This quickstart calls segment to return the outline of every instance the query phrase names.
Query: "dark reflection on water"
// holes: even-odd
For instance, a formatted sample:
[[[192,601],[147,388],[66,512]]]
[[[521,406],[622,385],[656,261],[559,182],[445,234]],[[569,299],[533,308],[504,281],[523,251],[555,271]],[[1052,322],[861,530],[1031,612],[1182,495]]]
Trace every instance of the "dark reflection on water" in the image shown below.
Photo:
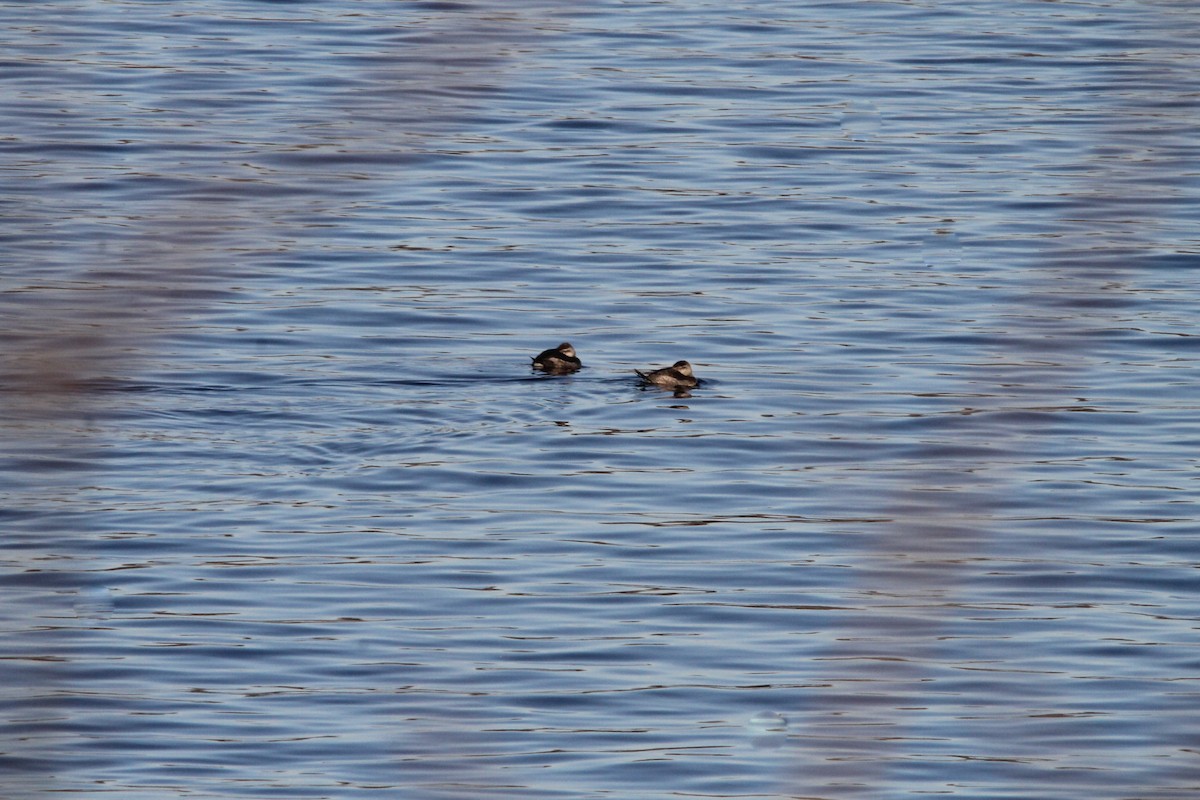
[[[117,793],[124,797],[677,797],[1192,797],[1200,786],[1196,757],[1196,344],[1195,13],[1175,4],[710,4],[274,3],[159,5],[115,1],[1,5],[5,268],[0,275],[0,518],[4,532],[0,784],[6,797]],[[640,388],[634,370],[687,358],[705,383],[684,395]],[[531,375],[528,357],[568,338],[586,367],[568,376]]]

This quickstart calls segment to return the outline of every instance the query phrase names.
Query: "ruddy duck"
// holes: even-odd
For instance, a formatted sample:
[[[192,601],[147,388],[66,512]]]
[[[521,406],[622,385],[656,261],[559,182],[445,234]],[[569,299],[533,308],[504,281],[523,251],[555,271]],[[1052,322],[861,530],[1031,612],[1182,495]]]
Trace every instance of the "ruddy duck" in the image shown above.
[[[700,381],[693,375],[692,366],[686,360],[680,360],[671,366],[645,373],[639,370],[635,370],[639,376],[644,382],[665,388],[682,389],[696,387]]]
[[[532,359],[532,368],[549,373],[560,374],[574,372],[582,367],[581,360],[577,357],[575,349],[570,343],[564,342],[557,347],[545,350]]]

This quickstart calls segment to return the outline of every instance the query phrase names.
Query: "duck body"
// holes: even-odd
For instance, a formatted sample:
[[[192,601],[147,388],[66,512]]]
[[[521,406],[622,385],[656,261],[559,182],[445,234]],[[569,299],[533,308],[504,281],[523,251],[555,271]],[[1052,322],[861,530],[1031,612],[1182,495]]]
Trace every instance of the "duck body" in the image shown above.
[[[569,342],[563,342],[558,347],[545,350],[532,359],[532,368],[554,374],[563,374],[576,371],[582,367],[581,361],[578,357],[575,350]]]
[[[684,389],[696,387],[700,382],[693,374],[692,366],[686,360],[676,361],[672,366],[648,372],[634,370],[645,383],[672,389]]]

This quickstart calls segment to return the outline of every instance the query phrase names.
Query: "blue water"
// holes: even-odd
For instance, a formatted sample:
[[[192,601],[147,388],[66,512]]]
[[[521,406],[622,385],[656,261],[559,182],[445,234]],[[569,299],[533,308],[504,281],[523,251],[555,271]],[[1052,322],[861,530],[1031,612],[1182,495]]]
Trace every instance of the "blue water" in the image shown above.
[[[1200,793],[1200,508],[1200,144],[1200,11],[1190,2],[555,2],[312,2],[68,0],[0,4],[0,597],[0,797],[27,798],[735,798],[1191,798]],[[704,383],[687,394],[640,387],[634,371],[689,359]],[[586,366],[568,377],[532,373],[529,357],[568,339]]]

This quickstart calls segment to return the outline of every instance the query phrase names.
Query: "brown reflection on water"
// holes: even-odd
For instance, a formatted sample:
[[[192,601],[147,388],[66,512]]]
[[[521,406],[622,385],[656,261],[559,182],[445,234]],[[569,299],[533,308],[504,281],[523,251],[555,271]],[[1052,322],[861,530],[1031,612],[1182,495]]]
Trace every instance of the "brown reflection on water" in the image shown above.
[[[89,514],[76,514],[77,527],[68,532],[38,518],[86,509],[85,487],[103,482],[105,435],[117,426],[129,383],[144,365],[164,357],[166,342],[231,288],[250,278],[236,263],[236,253],[287,249],[296,221],[364,192],[361,162],[338,175],[339,156],[365,154],[376,172],[369,179],[388,186],[403,177],[393,155],[445,133],[494,83],[512,53],[537,41],[558,3],[503,4],[484,1],[425,12],[416,31],[397,27],[394,48],[362,63],[362,76],[370,91],[333,93],[328,107],[306,109],[320,124],[296,125],[285,114],[272,118],[270,104],[244,99],[247,107],[208,119],[190,109],[188,78],[194,67],[154,56],[154,64],[137,63],[139,47],[131,48],[124,69],[159,73],[158,92],[138,87],[125,120],[111,98],[121,95],[88,72],[88,58],[99,58],[108,69],[124,50],[118,34],[85,36],[48,18],[27,33],[29,49],[81,48],[62,57],[57,76],[45,75],[37,102],[48,108],[44,141],[55,143],[71,162],[34,169],[32,179],[130,188],[130,200],[53,187],[29,192],[28,229],[46,232],[45,250],[55,266],[10,272],[0,296],[0,431],[13,474],[25,474],[23,485],[6,487],[13,506],[26,514],[32,534],[12,556],[16,571],[39,572],[47,559],[63,565],[59,597],[84,586],[95,557],[87,549]],[[15,704],[77,693],[69,659],[47,657],[46,652],[72,652],[72,626],[55,626],[51,635],[44,620],[65,615],[28,592],[7,609],[17,631],[42,631],[24,659],[14,656],[7,662],[22,673],[19,685],[6,680],[0,699]],[[67,716],[49,720],[33,711],[15,715],[43,721],[39,738],[5,742],[6,786],[35,785],[54,792],[56,775],[69,771],[70,747],[82,738]],[[247,173],[244,158],[310,152],[341,154],[319,170],[305,160],[273,159],[271,168]],[[426,750],[447,753],[464,740],[464,731],[433,731]],[[138,127],[137,116],[152,107],[173,123]],[[138,188],[170,183],[150,200],[139,197]],[[176,22],[199,11],[167,9]],[[98,19],[111,31],[121,30],[118,18]],[[262,143],[248,155],[240,142],[247,139]],[[56,191],[73,205],[54,205]]]
[[[828,690],[814,691],[805,710],[805,724],[792,729],[799,744],[797,768],[785,782],[790,797],[879,797],[893,791],[895,771],[914,762],[943,760],[948,765],[924,788],[931,793],[956,793],[954,764],[970,760],[1034,765],[1047,780],[1078,781],[1078,764],[1054,763],[1060,754],[1042,753],[1030,759],[1016,742],[1006,742],[985,730],[979,720],[960,717],[931,730],[928,713],[940,669],[976,669],[947,633],[964,612],[964,579],[993,541],[1006,533],[995,516],[1004,509],[1004,498],[1020,494],[1012,469],[1005,475],[977,473],[971,463],[947,463],[939,446],[916,452],[906,485],[892,499],[892,520],[879,523],[855,576],[862,617],[819,657],[826,667],[815,681]],[[1187,180],[1156,145],[1154,125],[1146,123],[1148,105],[1184,102],[1130,92],[1134,79],[1124,73],[1125,86],[1093,87],[1132,105],[1112,107],[1109,128],[1100,130],[1090,152],[1130,154],[1124,159],[1097,156],[1084,164],[1076,183],[1062,187],[1070,209],[1048,223],[1052,231],[1041,268],[1024,294],[1022,305],[1001,312],[1014,322],[1006,343],[964,377],[972,406],[961,413],[975,420],[997,410],[1081,411],[1090,392],[1085,364],[1102,362],[1081,330],[1127,326],[1117,313],[1136,273],[1120,264],[1114,253],[1145,260],[1164,221],[1155,213],[1165,205],[1146,201],[1172,195]],[[1155,785],[1194,785],[1200,777],[1193,755],[1200,751],[1200,735],[1183,741],[1151,742],[1164,755]],[[1016,464],[1021,459],[1021,442],[1035,432],[1026,427],[1001,431],[986,424],[956,427],[957,445],[1007,453]],[[1015,714],[1047,702],[1032,691],[1029,697],[955,697],[956,706],[1004,707]],[[1041,670],[1023,668],[1019,634],[1016,630],[1004,663],[993,665],[998,672],[1028,672],[1031,686]],[[1161,10],[1174,15],[1173,25],[1195,28],[1196,18],[1187,9]],[[1107,780],[1136,789],[1146,776],[1113,776]],[[946,487],[948,471],[970,477],[957,487]],[[1046,712],[1036,717],[1070,719],[1080,714]],[[955,756],[941,756],[939,743],[953,743]],[[1146,74],[1147,83],[1161,85],[1166,76]],[[1084,751],[1087,758],[1101,763],[1105,753]],[[1186,58],[1176,68],[1195,68]]]

